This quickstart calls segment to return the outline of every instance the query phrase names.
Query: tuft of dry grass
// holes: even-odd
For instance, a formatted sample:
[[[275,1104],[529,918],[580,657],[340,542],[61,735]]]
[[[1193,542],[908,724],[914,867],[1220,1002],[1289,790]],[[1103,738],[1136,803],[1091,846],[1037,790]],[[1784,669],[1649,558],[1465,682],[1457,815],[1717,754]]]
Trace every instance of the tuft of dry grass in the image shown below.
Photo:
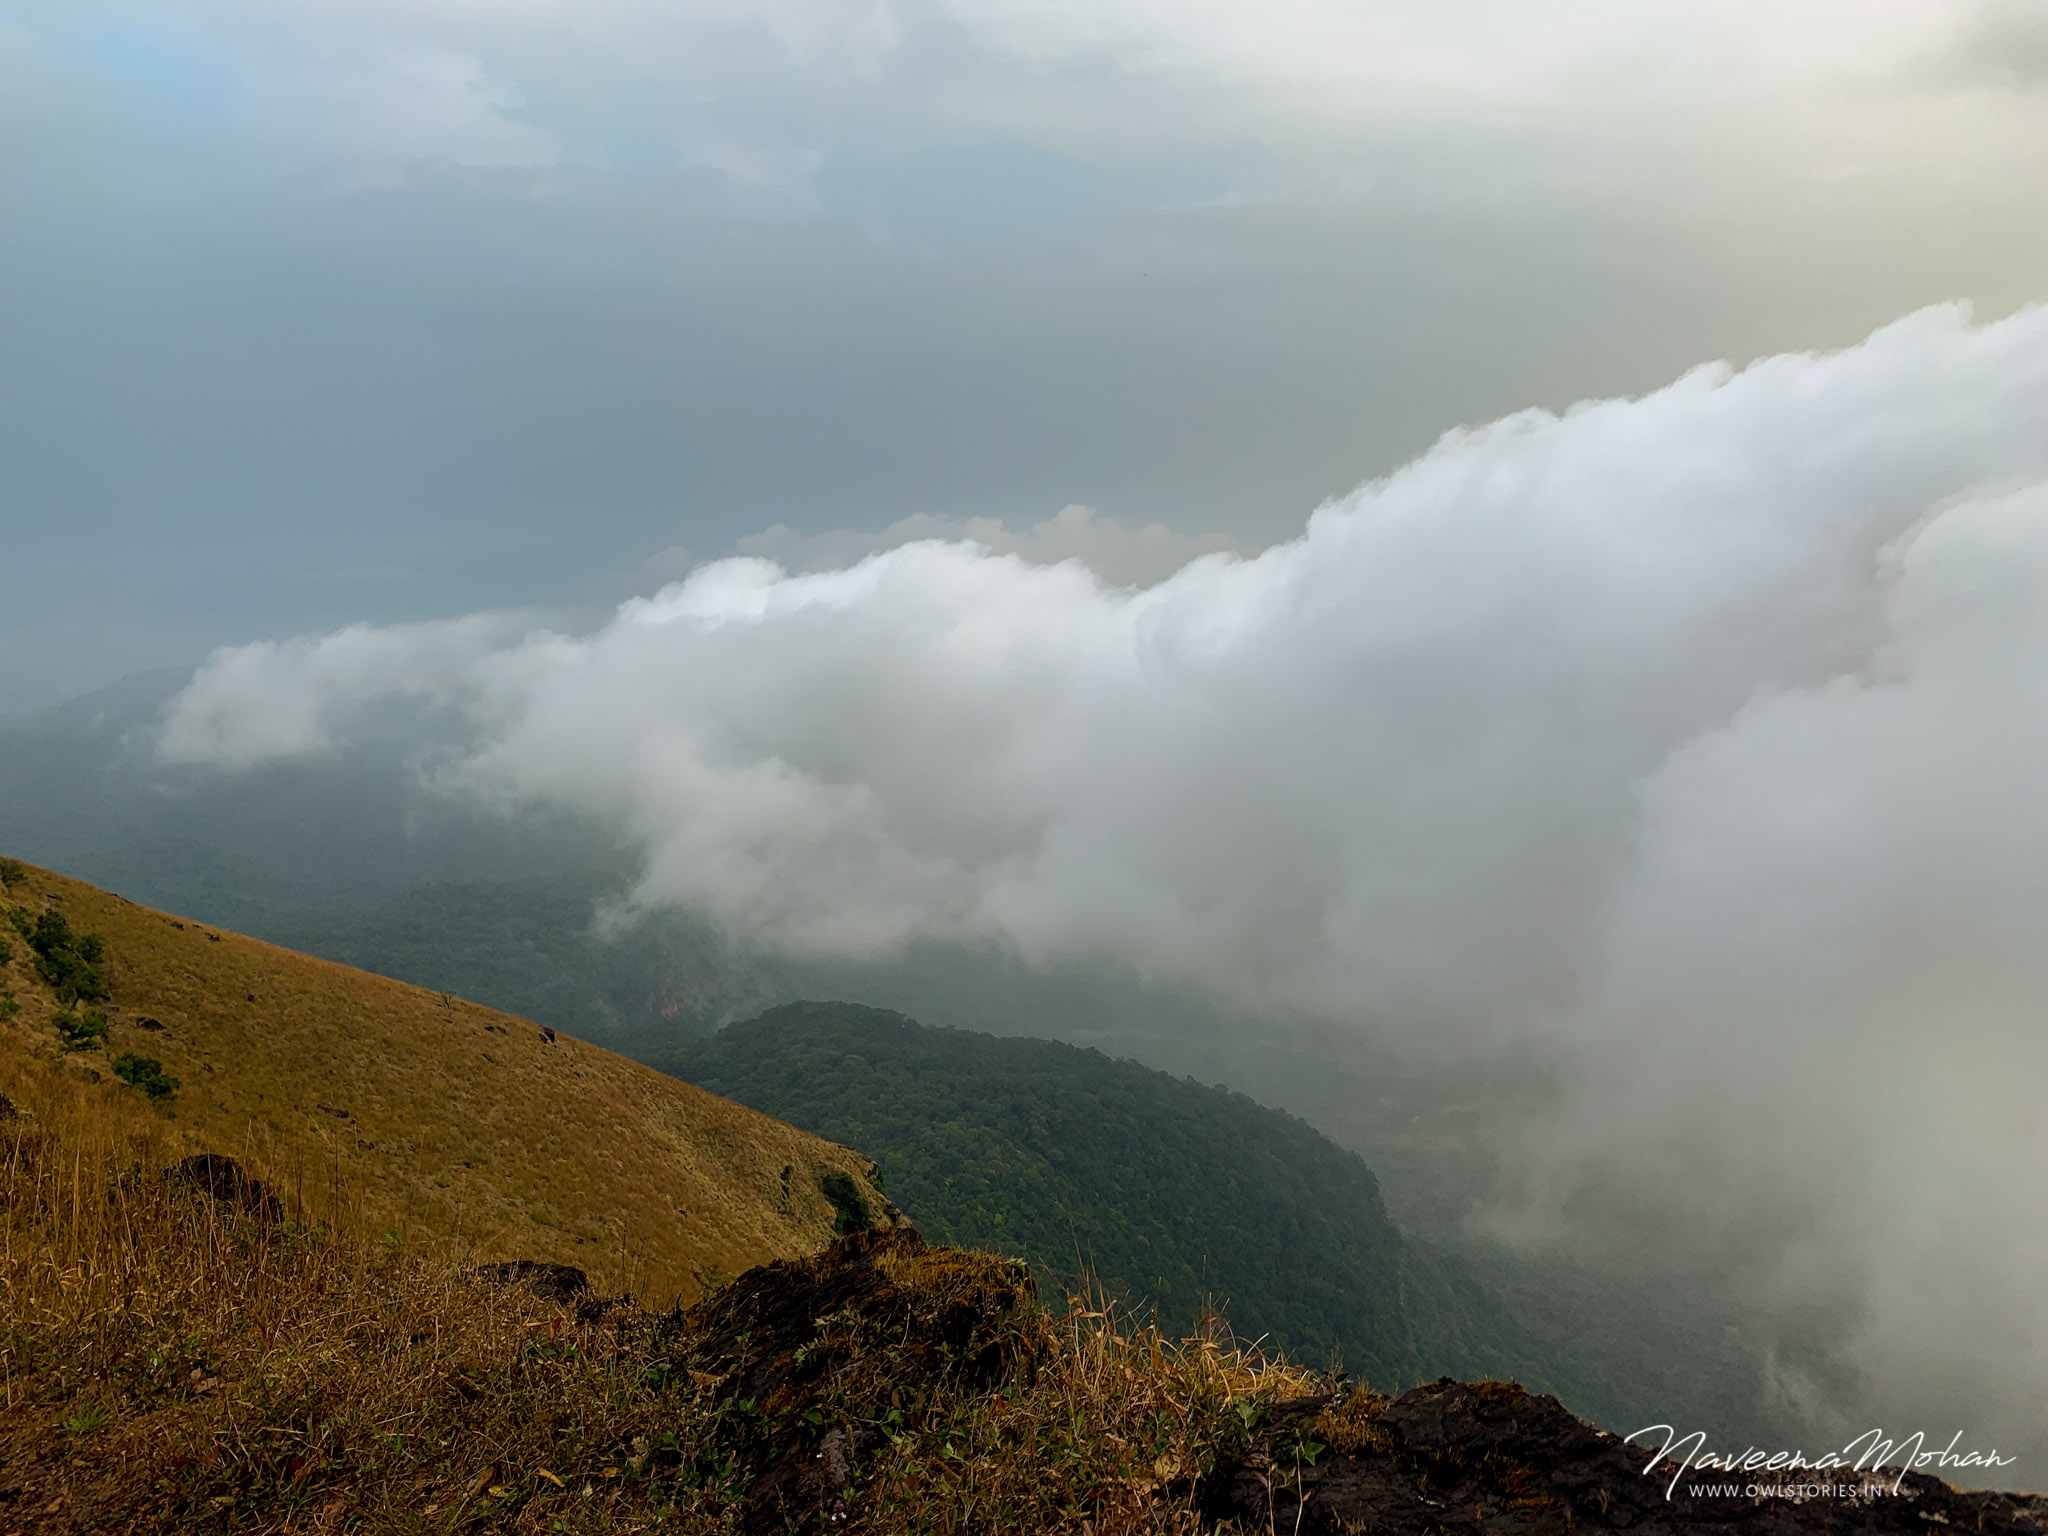
[[[1274,1404],[1312,1395],[1327,1385],[1305,1371],[1266,1359],[1216,1326],[1186,1339],[1169,1339],[1158,1328],[1125,1318],[1100,1297],[1071,1299],[1065,1316],[1037,1320],[1046,1333],[1045,1367],[1031,1380],[985,1396],[959,1400],[898,1435],[851,1507],[867,1528],[882,1531],[996,1531],[1090,1532],[1108,1536],[1207,1531],[1197,1500],[1200,1479],[1241,1455],[1267,1412]]]

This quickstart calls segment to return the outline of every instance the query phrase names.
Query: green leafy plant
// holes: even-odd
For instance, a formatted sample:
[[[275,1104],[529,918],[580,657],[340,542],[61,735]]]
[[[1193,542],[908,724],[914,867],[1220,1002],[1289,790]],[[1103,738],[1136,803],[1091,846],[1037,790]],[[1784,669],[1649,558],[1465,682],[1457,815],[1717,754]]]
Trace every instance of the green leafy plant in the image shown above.
[[[10,1020],[18,1014],[20,1010],[19,1000],[10,995],[0,995],[0,1022]]]
[[[835,1231],[839,1236],[872,1229],[874,1225],[873,1217],[852,1178],[846,1172],[834,1170],[823,1175],[820,1182],[822,1191],[837,1213]]]
[[[11,858],[0,858],[0,887],[9,887],[19,884],[25,879],[26,869],[21,861]]]
[[[52,1021],[62,1036],[67,1049],[76,1050],[90,1049],[102,1043],[108,1036],[108,1020],[102,1012],[88,1009],[83,1011],[67,1010],[61,1011],[52,1016]]]
[[[55,990],[61,1002],[98,1001],[108,996],[104,970],[104,942],[98,934],[77,934],[60,912],[46,911],[40,914],[24,934],[35,955],[36,972]]]
[[[117,1076],[153,1100],[165,1098],[176,1092],[179,1086],[179,1080],[165,1072],[162,1063],[155,1058],[129,1053],[116,1058],[112,1063],[112,1069]]]

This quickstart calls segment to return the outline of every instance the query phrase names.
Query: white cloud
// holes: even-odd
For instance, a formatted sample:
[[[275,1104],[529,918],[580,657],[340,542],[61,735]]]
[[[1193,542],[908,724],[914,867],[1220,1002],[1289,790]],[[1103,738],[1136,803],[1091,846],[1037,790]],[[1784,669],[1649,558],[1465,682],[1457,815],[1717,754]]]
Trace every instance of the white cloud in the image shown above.
[[[1954,85],[1991,85],[2034,90],[2048,83],[2048,0],[1978,0],[1963,9],[1952,50],[1937,60],[1945,67],[1936,73]]]
[[[311,113],[318,142],[346,161],[385,165],[422,161],[481,168],[550,166],[560,159],[559,146],[548,132],[515,116],[525,103],[518,87],[493,77],[481,59],[463,52],[409,44],[391,48],[356,66],[322,68],[295,85],[291,105],[272,100],[273,113]]]
[[[1503,0],[1197,0],[1171,5],[1152,0],[873,0],[866,4],[526,0],[510,6],[443,0],[279,7],[215,0],[185,7],[183,23],[217,37],[261,93],[298,96],[337,58],[385,61],[343,88],[358,132],[472,165],[552,165],[568,141],[601,146],[622,135],[658,137],[753,175],[851,145],[857,154],[999,136],[1042,140],[1095,160],[1245,145],[1313,161],[1281,179],[1291,186],[1353,175],[1359,153],[1385,157],[1428,183],[1452,175],[1466,192],[1526,181],[1624,180],[1638,194],[1683,207],[1728,183],[1806,184],[1902,166],[1960,165],[2012,175],[2028,162],[2013,137],[2048,107],[2007,87],[2039,30],[2035,0],[1739,0],[1707,7],[1674,0],[1576,0],[1540,7]],[[321,120],[338,97],[316,85],[305,108]],[[126,0],[96,0],[95,11],[124,16]]]
[[[182,694],[158,741],[161,756],[173,763],[209,763],[238,770],[269,761],[314,755],[330,750],[366,706],[393,699],[434,708],[461,708],[479,720],[493,717],[504,684],[547,653],[547,638],[538,636],[519,644],[522,626],[503,616],[481,615],[454,621],[378,628],[358,624],[322,637],[252,645],[220,652]]]

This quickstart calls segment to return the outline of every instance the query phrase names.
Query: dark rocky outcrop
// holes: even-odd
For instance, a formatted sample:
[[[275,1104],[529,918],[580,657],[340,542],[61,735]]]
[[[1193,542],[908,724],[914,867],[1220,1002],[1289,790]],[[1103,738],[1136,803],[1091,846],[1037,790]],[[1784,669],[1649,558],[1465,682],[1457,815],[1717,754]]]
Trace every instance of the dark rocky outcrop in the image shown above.
[[[1650,1453],[1583,1423],[1555,1401],[1500,1382],[1462,1384],[1446,1378],[1392,1400],[1367,1392],[1294,1401],[1275,1407],[1246,1454],[1215,1470],[1203,1488],[1208,1515],[1248,1531],[1280,1530],[1320,1536],[1368,1530],[1386,1536],[1465,1530],[1547,1536],[1568,1531],[1629,1531],[1637,1536],[1676,1536],[1680,1533],[1919,1532],[1944,1527],[1982,1532],[2048,1532],[2048,1498],[1997,1493],[1967,1493],[1920,1474],[1699,1472],[1673,1484],[1668,1466],[1645,1476]],[[1731,1486],[1811,1489],[1803,1498],[1777,1493],[1729,1496],[1704,1491]],[[1844,1485],[1865,1491],[1845,1498]]]
[[[265,1185],[233,1159],[220,1154],[202,1153],[186,1158],[164,1170],[165,1180],[200,1190],[265,1222],[276,1223],[284,1221],[284,1206]]]
[[[566,1305],[575,1305],[590,1289],[588,1278],[584,1271],[574,1266],[531,1259],[522,1259],[476,1266],[468,1272],[473,1276],[491,1284],[522,1287],[541,1299]]]
[[[723,1404],[745,1404],[757,1428],[742,1449],[748,1472],[745,1525],[751,1533],[805,1529],[838,1513],[840,1496],[880,1437],[874,1425],[892,1412],[912,1424],[942,1395],[989,1390],[1018,1372],[1030,1373],[1039,1357],[1042,1336],[1024,1324],[1038,1301],[1027,1265],[1001,1256],[929,1246],[914,1229],[853,1232],[816,1256],[762,1265],[667,1325],[680,1363]]]

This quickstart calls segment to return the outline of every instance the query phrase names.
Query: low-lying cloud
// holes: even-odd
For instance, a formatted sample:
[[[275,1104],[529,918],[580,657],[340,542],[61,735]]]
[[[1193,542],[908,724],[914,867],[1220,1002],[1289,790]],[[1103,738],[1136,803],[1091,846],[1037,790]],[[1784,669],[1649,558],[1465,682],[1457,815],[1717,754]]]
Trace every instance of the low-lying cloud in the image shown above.
[[[1791,1311],[1830,1308],[1872,1405],[2015,1442],[2041,1439],[2048,1360],[2048,797],[2048,308],[1983,326],[1944,308],[1912,315],[1846,352],[1700,369],[1650,397],[1523,414],[1447,437],[1417,462],[1316,512],[1301,536],[1252,558],[1212,553],[1140,588],[952,539],[915,542],[808,575],[751,557],[708,564],[584,636],[532,633],[483,617],[221,651],[175,703],[160,744],[167,758],[237,767],[326,750],[397,697],[457,723],[441,779],[476,795],[561,804],[608,818],[645,850],[637,901],[703,912],[746,941],[794,956],[883,956],[919,939],[996,943],[1038,964],[1111,958],[1148,977],[1417,1037],[1546,1043],[1575,1084],[1557,1121],[1534,1128],[1512,1219],[1524,1232],[1689,1255],[1746,1297]]]

